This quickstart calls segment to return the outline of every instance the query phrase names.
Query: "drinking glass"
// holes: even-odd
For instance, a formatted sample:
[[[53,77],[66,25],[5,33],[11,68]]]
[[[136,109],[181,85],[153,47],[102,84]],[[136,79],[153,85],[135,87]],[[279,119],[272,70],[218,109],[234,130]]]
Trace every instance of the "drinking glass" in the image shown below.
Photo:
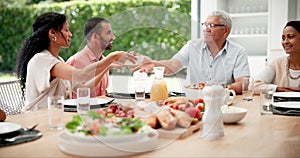
[[[137,70],[134,74],[135,84],[135,97],[136,101],[145,101],[145,92],[146,82],[146,78],[147,74],[144,72],[138,72]]]
[[[242,82],[242,88],[243,100],[250,101],[254,100],[253,99],[254,91],[253,85],[254,79],[251,77],[243,77]]]
[[[63,129],[64,127],[64,103],[63,105],[64,97],[62,96],[49,96],[48,99],[48,121],[50,129],[59,130]]]
[[[272,115],[273,111],[272,113],[272,100],[273,94],[274,92],[272,87],[267,85],[263,87],[260,90],[260,109],[261,115]]]
[[[77,106],[77,113],[82,115],[86,115],[89,110],[90,110],[90,88],[78,88],[77,91],[77,100],[76,98]]]

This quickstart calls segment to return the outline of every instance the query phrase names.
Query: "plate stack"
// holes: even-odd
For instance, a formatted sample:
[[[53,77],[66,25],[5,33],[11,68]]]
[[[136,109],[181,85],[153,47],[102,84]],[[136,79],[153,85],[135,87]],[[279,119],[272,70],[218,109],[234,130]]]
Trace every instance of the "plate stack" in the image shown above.
[[[273,114],[287,115],[296,116],[300,116],[300,92],[278,92],[273,94]]]

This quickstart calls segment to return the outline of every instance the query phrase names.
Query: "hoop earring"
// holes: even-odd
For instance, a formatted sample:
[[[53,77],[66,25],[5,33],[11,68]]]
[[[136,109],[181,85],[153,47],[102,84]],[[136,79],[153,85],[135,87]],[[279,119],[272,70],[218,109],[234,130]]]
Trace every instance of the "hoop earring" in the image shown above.
[[[55,37],[53,37],[52,40],[55,41],[58,39]]]

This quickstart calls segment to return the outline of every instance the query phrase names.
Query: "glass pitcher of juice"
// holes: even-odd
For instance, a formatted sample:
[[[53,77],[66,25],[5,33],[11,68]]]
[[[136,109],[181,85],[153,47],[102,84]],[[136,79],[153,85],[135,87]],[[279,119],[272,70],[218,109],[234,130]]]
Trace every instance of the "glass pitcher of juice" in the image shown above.
[[[164,74],[164,71],[165,67],[155,67],[153,68],[154,70],[155,78],[152,84],[150,95],[150,100],[153,101],[157,102],[163,100],[167,99],[168,97],[168,91],[166,83],[163,78]]]

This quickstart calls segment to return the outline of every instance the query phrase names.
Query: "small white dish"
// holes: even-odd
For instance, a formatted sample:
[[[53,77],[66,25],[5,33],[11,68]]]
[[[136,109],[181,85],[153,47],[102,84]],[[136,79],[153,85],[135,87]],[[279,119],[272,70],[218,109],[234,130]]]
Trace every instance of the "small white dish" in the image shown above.
[[[242,120],[246,115],[248,111],[247,109],[240,107],[228,106],[224,106],[221,108],[222,112],[223,122],[226,123],[236,123]]]
[[[13,123],[5,122],[0,122],[0,134],[6,134],[20,130],[22,128],[21,125]]]

